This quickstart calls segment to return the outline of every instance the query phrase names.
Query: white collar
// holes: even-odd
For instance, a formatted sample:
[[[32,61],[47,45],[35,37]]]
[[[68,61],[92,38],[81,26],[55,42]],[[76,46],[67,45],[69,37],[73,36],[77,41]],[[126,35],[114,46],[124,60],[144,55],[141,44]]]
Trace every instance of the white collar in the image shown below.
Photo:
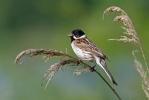
[[[77,38],[74,36],[72,37],[75,39],[87,38],[86,37],[86,35],[82,35],[81,37]]]

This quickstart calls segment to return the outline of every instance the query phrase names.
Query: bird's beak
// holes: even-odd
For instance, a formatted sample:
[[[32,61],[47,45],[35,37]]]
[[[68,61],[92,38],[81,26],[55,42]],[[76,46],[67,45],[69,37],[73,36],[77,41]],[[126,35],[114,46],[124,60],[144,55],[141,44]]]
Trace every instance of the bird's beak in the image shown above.
[[[68,36],[68,37],[72,37],[73,36],[71,32]]]

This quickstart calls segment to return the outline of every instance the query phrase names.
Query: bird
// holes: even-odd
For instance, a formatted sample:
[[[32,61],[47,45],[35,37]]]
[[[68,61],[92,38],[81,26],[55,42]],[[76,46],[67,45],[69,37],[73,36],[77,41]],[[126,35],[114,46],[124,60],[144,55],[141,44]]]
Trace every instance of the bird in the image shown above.
[[[106,61],[104,60],[108,60],[107,56],[101,51],[102,50],[98,48],[92,41],[88,39],[85,33],[80,29],[74,29],[76,30],[72,30],[68,36],[69,37],[70,37],[71,42],[71,46],[75,54],[83,61],[95,61],[96,63],[97,64],[104,70],[109,78],[113,83],[113,84],[117,85],[116,81],[115,80],[110,72],[107,67]]]

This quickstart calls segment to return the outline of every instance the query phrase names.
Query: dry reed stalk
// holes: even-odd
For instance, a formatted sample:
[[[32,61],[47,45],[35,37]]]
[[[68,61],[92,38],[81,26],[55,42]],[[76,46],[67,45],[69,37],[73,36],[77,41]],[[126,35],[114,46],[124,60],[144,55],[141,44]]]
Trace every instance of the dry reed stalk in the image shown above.
[[[133,55],[135,59],[134,58],[134,63],[136,67],[136,68],[143,80],[142,83],[142,88],[145,93],[147,98],[149,99],[149,78],[147,77],[147,73],[143,68],[142,64],[138,61],[135,55],[135,52],[139,52],[135,50],[136,51],[132,51],[132,55]]]
[[[117,12],[121,15],[115,17],[114,20],[115,21],[120,21],[121,19],[122,23],[123,21],[124,27],[121,27],[125,30],[124,34],[126,35],[122,36],[121,37],[120,39],[108,39],[111,40],[119,41],[126,42],[130,42],[138,44],[140,48],[142,55],[148,71],[149,73],[149,69],[146,59],[145,54],[144,54],[142,46],[137,35],[137,33],[133,24],[131,20],[127,14],[120,8],[115,6],[113,6],[108,8],[104,11],[103,15],[103,19],[106,13],[107,14],[109,12]],[[129,36],[132,38],[127,37]]]
[[[120,8],[115,6],[113,6],[108,8],[104,11],[103,15],[103,19],[106,13],[107,14],[109,12],[117,12],[120,14],[114,18],[114,21],[122,21],[124,25],[125,26],[121,28],[125,30],[123,37],[122,35],[121,38],[117,39],[108,39],[111,40],[126,42],[137,44],[138,44],[143,58],[146,66],[147,73],[146,74],[145,70],[143,70],[143,67],[141,63],[137,60],[135,54],[134,56],[134,52],[133,50],[133,55],[135,59],[134,61],[136,68],[143,80],[142,83],[142,88],[146,95],[149,100],[149,80],[147,76],[148,73],[149,75],[149,69],[146,59],[145,54],[144,54],[142,46],[137,35],[137,33],[133,24],[131,20],[127,14]]]
[[[85,73],[90,71],[94,72],[100,76],[103,80],[109,87],[117,97],[120,100],[121,100],[120,96],[118,94],[112,87],[104,78],[97,70],[92,68],[92,67],[85,63],[81,61],[80,60],[73,57],[66,53],[61,51],[53,50],[37,49],[29,49],[24,51],[23,51],[18,54],[14,62],[17,63],[19,63],[19,61],[22,57],[26,55],[30,55],[31,57],[34,56],[41,55],[45,55],[43,56],[47,58],[47,60],[48,60],[53,57],[55,56],[59,56],[64,58],[62,59],[56,63],[50,66],[50,67],[46,72],[44,75],[44,79],[47,79],[48,81],[45,87],[45,89],[46,89],[48,85],[52,78],[55,74],[60,68],[63,69],[65,65],[70,65],[70,64],[78,66],[82,66],[82,69],[78,70],[78,67],[77,70],[75,70],[73,74],[76,76],[77,76],[84,72]]]

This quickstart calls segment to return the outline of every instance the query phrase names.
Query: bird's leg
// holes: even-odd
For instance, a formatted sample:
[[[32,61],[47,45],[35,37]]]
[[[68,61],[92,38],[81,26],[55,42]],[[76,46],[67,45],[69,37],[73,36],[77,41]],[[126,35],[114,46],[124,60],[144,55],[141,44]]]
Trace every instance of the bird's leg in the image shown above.
[[[94,66],[90,68],[91,72],[94,72],[95,70],[95,66],[97,65],[96,62]]]
[[[77,65],[79,65],[82,61],[82,59],[78,59]]]

